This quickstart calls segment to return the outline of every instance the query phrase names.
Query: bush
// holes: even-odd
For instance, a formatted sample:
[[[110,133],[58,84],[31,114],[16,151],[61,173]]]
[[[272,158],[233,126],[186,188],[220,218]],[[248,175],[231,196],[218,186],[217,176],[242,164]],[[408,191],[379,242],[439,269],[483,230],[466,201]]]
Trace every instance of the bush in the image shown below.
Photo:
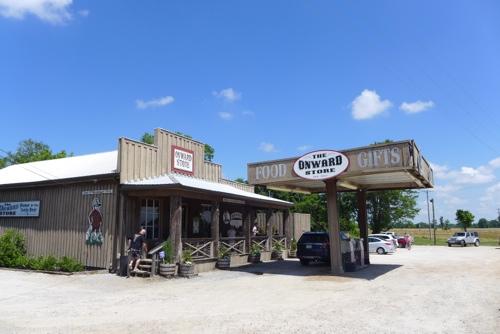
[[[26,252],[24,236],[20,233],[14,230],[6,230],[4,234],[0,236],[0,266],[9,267],[13,267],[24,260],[21,259],[26,256]]]
[[[61,271],[66,272],[74,272],[83,271],[84,269],[83,265],[76,260],[72,258],[64,256],[63,258],[59,260],[58,265]]]
[[[182,254],[182,263],[187,264],[192,264],[192,255],[190,251],[188,250],[184,250]]]
[[[65,257],[58,259],[53,256],[30,257],[26,256],[25,240],[22,234],[14,230],[7,230],[4,234],[0,236],[0,267],[9,267],[27,269],[51,271],[61,271],[70,272],[81,271],[84,269],[83,265],[73,258]]]
[[[170,264],[174,263],[174,254],[172,242],[169,238],[164,244],[162,249],[164,253],[164,260],[163,258],[164,263],[166,263]]]

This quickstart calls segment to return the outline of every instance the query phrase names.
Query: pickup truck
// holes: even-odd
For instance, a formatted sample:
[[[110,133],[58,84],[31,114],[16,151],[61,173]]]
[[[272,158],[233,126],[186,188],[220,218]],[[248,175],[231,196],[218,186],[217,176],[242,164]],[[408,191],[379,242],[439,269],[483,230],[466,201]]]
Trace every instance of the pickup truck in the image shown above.
[[[447,240],[448,246],[450,247],[453,245],[460,245],[465,248],[468,244],[472,244],[477,247],[480,245],[480,241],[479,237],[478,232],[456,232],[454,235]]]

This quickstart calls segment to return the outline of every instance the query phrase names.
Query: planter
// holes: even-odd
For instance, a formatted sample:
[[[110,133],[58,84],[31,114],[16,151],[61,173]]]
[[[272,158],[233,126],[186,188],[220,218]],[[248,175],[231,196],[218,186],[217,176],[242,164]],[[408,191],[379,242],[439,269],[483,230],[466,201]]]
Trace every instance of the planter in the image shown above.
[[[159,275],[166,277],[171,277],[175,276],[177,265],[175,264],[164,263],[160,263],[159,266]]]
[[[195,275],[194,270],[194,264],[190,264],[182,263],[179,266],[179,276],[184,277],[191,277]]]
[[[274,260],[283,260],[283,253],[284,252],[280,251],[273,250],[271,254],[271,258]]]
[[[289,253],[289,257],[296,258],[297,252],[296,248],[295,250],[291,250],[290,248]]]
[[[261,256],[260,253],[255,255],[250,254],[248,258],[248,262],[253,263],[259,263],[260,261]]]
[[[225,257],[223,258],[219,258],[217,261],[217,268],[222,269],[229,269],[230,267],[231,260],[230,257]]]

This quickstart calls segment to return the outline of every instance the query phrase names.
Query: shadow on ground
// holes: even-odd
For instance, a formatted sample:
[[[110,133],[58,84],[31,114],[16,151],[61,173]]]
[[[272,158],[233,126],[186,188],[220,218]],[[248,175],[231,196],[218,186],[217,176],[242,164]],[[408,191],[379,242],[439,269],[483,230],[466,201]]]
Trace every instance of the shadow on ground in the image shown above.
[[[260,275],[270,274],[279,275],[285,275],[311,277],[323,276],[327,277],[335,276],[349,278],[371,280],[375,279],[391,271],[401,267],[401,265],[383,264],[373,264],[363,269],[361,269],[355,272],[351,272],[340,275],[332,275],[330,272],[330,267],[328,264],[320,263],[314,263],[307,266],[301,265],[299,261],[287,259],[288,260],[278,261],[264,262],[257,264],[247,265],[230,269],[230,271],[237,272],[242,272]]]

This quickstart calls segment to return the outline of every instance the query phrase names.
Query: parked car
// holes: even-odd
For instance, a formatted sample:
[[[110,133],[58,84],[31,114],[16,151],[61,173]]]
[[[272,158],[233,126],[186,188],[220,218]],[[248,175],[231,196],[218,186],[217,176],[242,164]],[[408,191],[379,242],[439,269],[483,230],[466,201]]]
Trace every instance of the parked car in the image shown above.
[[[455,232],[454,235],[447,240],[448,246],[450,247],[453,245],[460,245],[463,247],[467,246],[467,244],[472,244],[477,247],[480,245],[480,241],[478,232]]]
[[[311,262],[330,262],[330,245],[329,236],[327,232],[305,232],[300,238],[297,243],[297,258],[299,258],[302,265],[307,265]],[[341,243],[341,248],[343,243],[348,244],[350,238],[344,233],[340,231]]]
[[[397,239],[396,236],[395,232],[391,232],[387,231],[388,232],[380,232],[380,234],[392,235],[395,239]]]
[[[378,234],[370,234],[369,237],[374,237],[379,238],[385,240],[387,240],[393,243],[395,250],[398,246],[398,241],[394,236],[390,234],[385,234],[382,233]]]
[[[383,254],[392,253],[396,250],[395,249],[393,242],[389,240],[386,240],[376,237],[369,236],[368,238],[369,248],[369,252],[375,252],[379,254]]]

